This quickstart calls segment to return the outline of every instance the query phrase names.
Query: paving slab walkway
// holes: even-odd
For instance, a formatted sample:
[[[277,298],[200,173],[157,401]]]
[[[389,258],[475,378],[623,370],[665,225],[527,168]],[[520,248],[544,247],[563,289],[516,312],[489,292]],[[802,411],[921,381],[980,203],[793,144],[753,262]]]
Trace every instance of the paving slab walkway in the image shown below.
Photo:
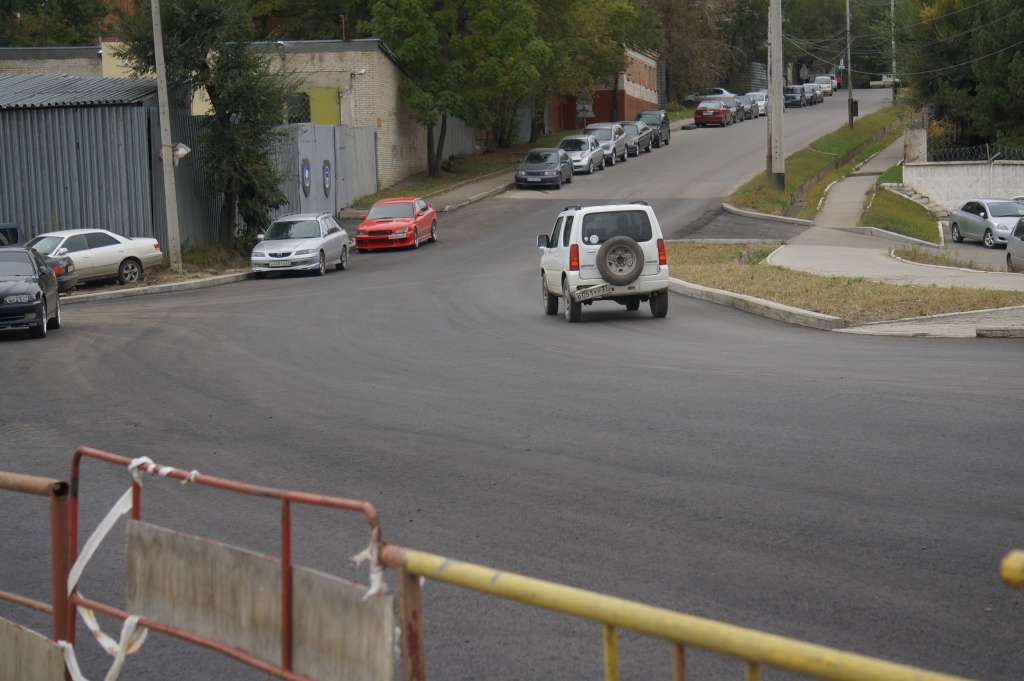
[[[906,319],[875,323],[855,327],[836,330],[837,332],[862,335],[874,335],[916,337],[920,336],[954,338],[970,338],[985,333],[984,329],[1011,329],[1024,331],[1024,307],[1009,308],[932,316],[919,319]]]
[[[829,228],[858,226],[862,215],[866,195],[883,172],[903,159],[903,139],[899,138],[846,178],[832,186],[828,193],[824,206],[814,220],[816,226]]]

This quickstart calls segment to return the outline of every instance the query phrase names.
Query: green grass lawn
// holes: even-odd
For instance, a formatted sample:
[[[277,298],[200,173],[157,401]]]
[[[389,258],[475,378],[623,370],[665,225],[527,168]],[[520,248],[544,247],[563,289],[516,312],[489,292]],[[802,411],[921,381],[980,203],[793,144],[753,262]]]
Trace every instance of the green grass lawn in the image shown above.
[[[898,164],[893,166],[885,171],[878,179],[876,183],[881,184],[891,183],[898,184],[902,184],[903,180],[903,166]]]
[[[883,188],[878,188],[875,193],[868,210],[863,214],[860,224],[864,226],[871,226],[934,243],[941,243],[937,225],[937,219],[922,206],[908,199],[898,196]]]

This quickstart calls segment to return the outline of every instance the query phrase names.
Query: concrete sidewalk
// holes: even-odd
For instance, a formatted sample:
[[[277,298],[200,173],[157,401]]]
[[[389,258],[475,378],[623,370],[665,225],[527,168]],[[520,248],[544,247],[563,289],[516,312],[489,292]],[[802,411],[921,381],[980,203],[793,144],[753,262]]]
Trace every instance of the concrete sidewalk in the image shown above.
[[[903,159],[903,140],[900,138],[884,149],[848,177],[834,185],[829,191],[823,208],[814,220],[816,226],[829,228],[858,226],[863,212],[865,197],[882,173]]]

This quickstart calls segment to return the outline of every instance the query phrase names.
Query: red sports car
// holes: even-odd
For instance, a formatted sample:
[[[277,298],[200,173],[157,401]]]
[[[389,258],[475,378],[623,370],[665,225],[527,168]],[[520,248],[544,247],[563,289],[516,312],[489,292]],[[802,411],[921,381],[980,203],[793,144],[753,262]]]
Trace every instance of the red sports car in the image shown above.
[[[421,198],[411,198],[405,197],[382,200],[374,204],[358,226],[356,234],[356,247],[359,252],[376,249],[405,247],[418,248],[422,238],[433,243],[437,238],[437,228],[435,210]]]

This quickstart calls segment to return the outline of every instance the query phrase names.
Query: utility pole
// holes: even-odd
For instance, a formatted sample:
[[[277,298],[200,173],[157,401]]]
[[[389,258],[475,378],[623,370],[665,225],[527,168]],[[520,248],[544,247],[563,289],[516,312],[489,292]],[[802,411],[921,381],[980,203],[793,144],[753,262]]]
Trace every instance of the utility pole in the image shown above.
[[[770,133],[768,173],[773,187],[782,191],[785,186],[785,167],[783,123],[784,105],[783,80],[782,0],[770,0],[769,15],[769,66],[770,114],[769,121]]]
[[[890,0],[891,22],[891,40],[892,62],[892,70],[891,74],[893,79],[892,90],[892,103],[895,107],[896,101],[897,90],[896,75],[896,54],[895,31],[895,13],[894,9],[895,5],[895,0]]]
[[[771,15],[769,15],[769,21],[767,33],[767,38],[769,47],[769,51],[766,68],[767,85],[769,93],[766,97],[765,102],[767,106],[766,119],[767,138],[766,147],[766,174],[770,181],[773,175],[772,152],[772,108],[769,104],[772,98],[770,94],[772,86],[772,61],[771,56],[772,34],[772,26]]]
[[[159,0],[151,0],[152,22],[153,26],[155,63],[157,78],[162,160],[167,224],[167,248],[171,270],[178,273],[181,269],[181,253],[173,158],[173,148],[171,138],[170,115],[162,35]]]
[[[42,6],[44,10],[44,46],[48,46],[48,3],[43,1]]]
[[[846,0],[846,10],[847,24],[846,28],[847,44],[847,52],[846,56],[847,68],[848,94],[848,124],[850,129],[853,129],[854,123],[855,103],[853,99],[852,63],[851,52],[851,25],[850,2]]]

